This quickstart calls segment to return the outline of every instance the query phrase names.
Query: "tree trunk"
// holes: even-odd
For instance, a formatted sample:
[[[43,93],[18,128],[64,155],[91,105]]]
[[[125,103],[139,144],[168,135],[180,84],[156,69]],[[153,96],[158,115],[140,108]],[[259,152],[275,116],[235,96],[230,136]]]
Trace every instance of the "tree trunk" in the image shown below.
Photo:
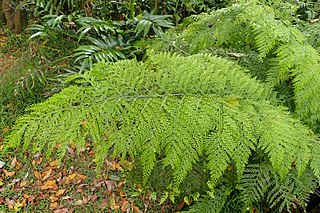
[[[22,28],[26,26],[26,15],[25,11],[21,10],[15,9],[12,3],[12,0],[0,0],[2,8],[0,11],[0,21],[4,23],[6,23],[6,27],[11,30],[15,33],[21,33],[22,29]],[[1,14],[5,14],[4,15],[4,17],[5,18],[1,18]]]
[[[0,0],[0,25],[5,25],[6,23],[5,15],[2,9],[2,0]]]

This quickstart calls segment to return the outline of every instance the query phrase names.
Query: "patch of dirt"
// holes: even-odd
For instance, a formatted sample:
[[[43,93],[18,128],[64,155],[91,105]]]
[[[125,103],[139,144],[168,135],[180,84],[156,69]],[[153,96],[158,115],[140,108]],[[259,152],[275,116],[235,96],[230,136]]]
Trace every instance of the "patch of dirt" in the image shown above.
[[[0,76],[3,77],[11,67],[17,63],[17,58],[16,58],[10,54],[1,53],[0,51]]]
[[[0,84],[1,82],[2,77],[6,74],[9,69],[17,63],[17,58],[12,55],[13,54],[8,53],[4,53],[0,52]],[[7,38],[1,30],[0,31],[0,48],[6,45]]]

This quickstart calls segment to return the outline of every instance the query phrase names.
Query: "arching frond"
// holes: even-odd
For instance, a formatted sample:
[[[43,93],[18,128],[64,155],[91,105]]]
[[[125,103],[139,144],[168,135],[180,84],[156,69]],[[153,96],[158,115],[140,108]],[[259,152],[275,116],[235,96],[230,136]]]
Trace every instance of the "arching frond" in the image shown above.
[[[152,56],[146,64],[133,61],[122,61],[115,63],[100,63],[90,72],[73,77],[78,84],[71,86],[42,103],[30,107],[27,114],[18,119],[15,127],[6,144],[6,148],[19,146],[22,141],[26,149],[30,144],[35,152],[45,151],[48,156],[57,146],[61,157],[65,154],[68,144],[74,144],[80,148],[84,146],[86,137],[92,138],[97,164],[102,163],[111,146],[114,155],[129,156],[140,161],[143,168],[144,181],[147,182],[160,156],[164,167],[172,167],[173,188],[178,188],[204,156],[203,167],[210,175],[208,186],[212,191],[230,163],[234,162],[238,179],[241,179],[250,156],[257,148],[262,149],[281,178],[286,177],[295,163],[298,174],[303,174],[310,162],[312,145],[309,130],[288,114],[285,109],[271,105],[273,101],[271,90],[250,77],[238,66],[223,59],[202,54],[186,57],[166,54]],[[312,161],[312,167],[316,167],[318,162]]]

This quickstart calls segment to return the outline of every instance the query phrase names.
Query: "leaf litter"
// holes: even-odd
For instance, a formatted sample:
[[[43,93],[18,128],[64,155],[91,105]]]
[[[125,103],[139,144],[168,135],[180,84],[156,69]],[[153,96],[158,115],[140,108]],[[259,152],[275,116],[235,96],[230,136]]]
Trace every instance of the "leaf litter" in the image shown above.
[[[3,205],[10,211],[18,212],[48,203],[48,208],[55,213],[61,213],[78,211],[90,209],[95,212],[134,212],[138,213],[147,212],[148,205],[152,200],[152,196],[140,193],[135,185],[131,185],[120,176],[123,170],[132,170],[132,162],[124,160],[113,160],[106,157],[104,166],[101,170],[101,175],[97,175],[95,165],[93,161],[92,151],[87,143],[87,149],[83,150],[80,154],[76,154],[75,148],[68,147],[68,154],[62,161],[59,168],[59,161],[54,159],[47,160],[40,154],[33,155],[26,152],[22,157],[21,154],[14,156],[6,156],[5,160],[0,161],[0,206]],[[140,194],[140,197],[130,197],[128,191]],[[23,153],[22,149],[17,149],[12,153]]]

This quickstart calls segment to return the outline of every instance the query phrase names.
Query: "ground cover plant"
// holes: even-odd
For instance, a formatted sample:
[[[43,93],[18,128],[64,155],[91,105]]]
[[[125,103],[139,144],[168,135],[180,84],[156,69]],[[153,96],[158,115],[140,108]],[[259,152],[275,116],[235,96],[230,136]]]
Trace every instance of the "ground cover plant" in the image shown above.
[[[43,11],[50,14],[35,29],[43,29],[32,35],[46,46],[54,41],[54,36],[67,38],[74,42],[82,36],[86,40],[76,51],[77,64],[68,71],[82,70],[82,72],[69,76],[63,83],[64,89],[41,103],[28,106],[24,114],[18,118],[13,128],[3,128],[7,136],[1,139],[0,149],[4,154],[1,159],[1,202],[3,211],[44,210],[59,212],[78,211],[143,212],[169,212],[178,211],[203,212],[305,212],[312,193],[319,186],[319,135],[319,60],[316,15],[306,19],[312,26],[298,18],[313,7],[304,7],[300,4],[282,1],[231,1],[226,8],[188,17],[179,25],[164,33],[149,19],[164,21],[163,11],[173,9],[162,1],[155,5],[149,4],[160,16],[142,12],[125,35],[121,33],[129,22],[112,22],[84,17],[73,26],[74,16],[63,15],[60,10]],[[101,39],[109,40],[120,33],[125,38],[141,35],[142,40],[133,42],[142,49],[125,49],[123,44],[113,43],[112,49],[98,48]],[[114,17],[121,17],[133,20],[137,10],[129,1],[126,15],[115,12]],[[80,27],[77,33],[72,27]],[[123,57],[118,57],[127,50]],[[21,160],[28,157],[32,160]],[[34,6],[41,9],[35,2]]]

